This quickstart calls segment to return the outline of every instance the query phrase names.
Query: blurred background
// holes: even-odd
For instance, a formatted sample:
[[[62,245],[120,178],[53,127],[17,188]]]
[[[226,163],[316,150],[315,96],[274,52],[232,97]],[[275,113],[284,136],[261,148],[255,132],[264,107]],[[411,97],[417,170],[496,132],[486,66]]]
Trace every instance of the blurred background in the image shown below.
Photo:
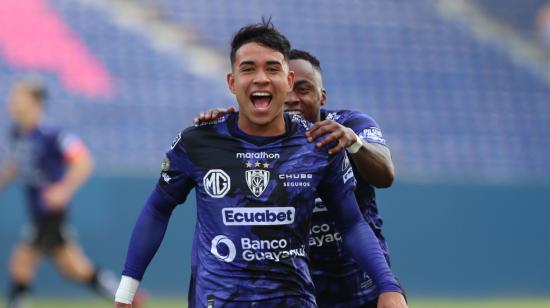
[[[380,123],[397,167],[397,181],[391,188],[377,192],[395,270],[414,304],[414,299],[444,298],[449,306],[460,298],[550,298],[550,113],[550,0],[353,0],[337,2],[326,0],[276,1],[236,0],[231,1],[135,0],[0,0],[0,163],[6,156],[6,137],[10,121],[4,103],[13,80],[30,73],[42,77],[49,90],[47,122],[57,123],[83,137],[95,158],[98,169],[73,202],[71,216],[85,251],[96,262],[119,273],[122,268],[131,229],[147,195],[156,183],[163,154],[178,131],[190,125],[198,113],[213,107],[237,106],[225,83],[230,37],[239,27],[268,15],[296,48],[310,51],[321,59],[328,96],[328,108],[358,109],[374,117]],[[195,218],[194,196],[175,211],[163,245],[147,271],[143,284],[154,297],[185,297],[187,292],[191,241]],[[7,290],[9,251],[17,240],[26,216],[21,188],[17,183],[0,194],[0,290]],[[35,297],[92,297],[88,291],[63,280],[48,262],[43,263],[34,286]]]

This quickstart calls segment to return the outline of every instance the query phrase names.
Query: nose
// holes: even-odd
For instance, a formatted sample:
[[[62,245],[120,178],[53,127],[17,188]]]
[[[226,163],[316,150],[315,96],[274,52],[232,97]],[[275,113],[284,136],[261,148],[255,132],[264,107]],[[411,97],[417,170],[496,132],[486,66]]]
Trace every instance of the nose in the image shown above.
[[[285,108],[289,109],[295,107],[299,104],[299,99],[298,97],[293,90],[292,90],[287,93],[285,101]]]
[[[265,71],[260,69],[259,71],[258,69],[256,74],[255,74],[253,82],[256,84],[264,84],[269,83],[270,80],[267,75]]]

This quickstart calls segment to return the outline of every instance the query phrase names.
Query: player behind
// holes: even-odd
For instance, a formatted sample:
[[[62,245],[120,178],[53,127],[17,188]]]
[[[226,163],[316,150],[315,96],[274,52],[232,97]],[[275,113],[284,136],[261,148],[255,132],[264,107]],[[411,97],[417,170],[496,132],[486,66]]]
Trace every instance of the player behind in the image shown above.
[[[147,201],[134,228],[116,300],[116,307],[128,307],[147,266],[161,243],[171,214],[176,205],[184,202],[191,189],[195,187],[197,199],[197,220],[195,244],[193,248],[197,267],[191,306],[204,307],[316,307],[313,286],[308,268],[307,249],[310,220],[317,193],[321,195],[346,239],[346,247],[373,279],[381,291],[378,307],[407,307],[400,288],[388,266],[376,237],[361,215],[354,194],[355,180],[345,153],[329,155],[326,148],[316,148],[314,144],[307,141],[305,134],[308,124],[302,117],[283,114],[283,105],[294,78],[288,67],[290,43],[269,21],[243,27],[233,37],[230,55],[232,70],[227,77],[228,86],[237,99],[239,111],[210,123],[186,129],[176,137],[163,162],[159,182]]]
[[[322,70],[319,60],[308,52],[293,49],[290,54],[290,69],[295,72],[295,81],[293,89],[289,94],[285,103],[285,110],[303,115],[308,120],[315,123],[307,133],[310,141],[317,140],[317,146],[322,147],[337,140],[337,145],[330,149],[328,153],[337,153],[346,149],[350,158],[357,181],[355,193],[363,216],[372,228],[389,263],[389,256],[386,242],[381,232],[382,220],[378,213],[373,185],[379,188],[391,186],[394,176],[394,169],[389,149],[385,145],[380,128],[376,121],[369,116],[357,111],[341,110],[326,110],[320,108],[326,103],[326,93],[322,81]],[[321,200],[319,199],[313,215],[310,236],[310,269],[316,289],[316,298],[320,307],[376,307],[379,290],[370,278],[344,249],[340,234],[335,227],[334,221],[330,216]]]
[[[51,257],[60,272],[72,280],[85,284],[106,298],[113,298],[117,282],[113,273],[99,269],[91,263],[83,253],[81,247],[70,236],[66,223],[69,203],[73,195],[89,176],[93,169],[93,161],[82,141],[74,135],[66,133],[57,128],[42,124],[46,91],[40,83],[33,80],[20,80],[12,87],[8,102],[8,108],[14,123],[9,135],[10,155],[0,171],[0,191],[18,175],[26,187],[26,194],[31,223],[24,230],[24,239],[17,244],[11,256],[10,265],[11,289],[8,294],[8,308],[22,307],[35,275],[37,264],[43,256]]]
[[[357,201],[364,217],[374,231],[389,263],[389,256],[386,242],[381,232],[382,220],[378,213],[375,197],[374,187],[383,188],[391,186],[394,176],[394,169],[389,149],[387,148],[380,129],[376,121],[367,115],[356,111],[342,110],[326,110],[320,108],[326,104],[327,95],[322,83],[322,71],[320,61],[313,55],[305,51],[293,49],[290,53],[289,65],[295,76],[293,88],[286,97],[285,111],[302,115],[307,120],[315,123],[307,133],[310,141],[318,140],[318,148],[336,140],[337,144],[329,150],[331,154],[347,149],[358,182],[356,190]],[[340,233],[335,229],[335,225],[321,199],[318,199],[313,215],[310,233],[310,269],[316,289],[317,304],[321,307],[376,307],[379,290],[370,278],[350,256],[344,249]],[[233,108],[226,109],[218,108],[203,113],[194,121],[198,123],[212,120],[228,113],[234,112]],[[319,138],[326,134],[327,138]]]

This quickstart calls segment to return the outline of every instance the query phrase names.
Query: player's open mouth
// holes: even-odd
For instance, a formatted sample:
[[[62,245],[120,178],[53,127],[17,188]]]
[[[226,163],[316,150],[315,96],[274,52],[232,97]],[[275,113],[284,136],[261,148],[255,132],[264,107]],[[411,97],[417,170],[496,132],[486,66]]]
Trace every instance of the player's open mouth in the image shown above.
[[[272,94],[268,92],[261,92],[257,91],[259,92],[254,92],[250,95],[250,99],[256,109],[264,110],[268,109],[269,106],[271,102],[272,96]]]

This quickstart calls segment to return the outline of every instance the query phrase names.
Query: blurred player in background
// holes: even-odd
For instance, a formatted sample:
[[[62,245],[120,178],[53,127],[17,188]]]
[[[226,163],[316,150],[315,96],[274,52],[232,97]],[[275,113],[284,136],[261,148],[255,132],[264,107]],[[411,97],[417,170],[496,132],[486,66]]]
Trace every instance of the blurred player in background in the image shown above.
[[[374,187],[383,188],[391,186],[394,178],[394,168],[390,153],[377,122],[369,116],[357,111],[341,110],[325,110],[320,107],[326,104],[327,95],[322,83],[322,71],[320,61],[308,52],[300,50],[291,50],[289,65],[295,76],[294,85],[285,102],[285,111],[302,115],[306,120],[315,123],[307,133],[310,141],[317,140],[317,146],[322,147],[337,140],[336,145],[330,149],[328,153],[335,154],[347,149],[358,183],[355,193],[363,216],[374,231],[389,263],[389,256],[386,242],[381,232],[382,220],[378,213],[375,197]],[[376,307],[379,290],[371,279],[344,249],[340,233],[335,228],[335,224],[321,199],[318,199],[314,210],[310,235],[310,269],[316,290],[316,299],[319,307]],[[212,109],[195,119],[196,123],[213,120],[228,113],[234,112],[234,108],[227,109]],[[319,138],[327,134],[325,138]]]
[[[9,134],[9,156],[0,172],[0,191],[18,175],[24,184],[31,222],[23,231],[23,238],[14,248],[10,262],[11,289],[8,294],[8,308],[22,307],[35,275],[37,265],[43,256],[51,257],[57,267],[64,276],[88,286],[100,295],[109,299],[114,298],[117,282],[113,273],[99,269],[91,263],[83,253],[81,247],[72,239],[66,222],[69,203],[74,194],[90,175],[93,169],[93,161],[86,147],[80,139],[73,135],[43,124],[46,90],[39,82],[30,79],[17,81],[13,86],[8,101],[8,108],[14,124]]]
[[[283,113],[285,99],[293,84],[293,75],[288,66],[290,43],[269,21],[241,28],[233,38],[231,56],[232,71],[227,75],[227,82],[239,105],[239,112],[199,126],[186,129],[175,139],[163,162],[161,176],[140,215],[134,229],[116,300],[116,307],[129,307],[136,289],[149,263],[160,245],[173,209],[185,200],[191,189],[195,188],[197,197],[197,231],[193,249],[197,264],[191,307],[316,307],[313,284],[310,277],[306,252],[311,214],[315,206],[316,190],[322,197],[345,237],[344,246],[372,276],[381,291],[378,307],[406,307],[399,285],[393,276],[375,235],[361,215],[354,195],[355,181],[348,159],[344,153],[329,155],[326,148],[317,148],[307,141],[305,134],[308,124],[302,117]]]

